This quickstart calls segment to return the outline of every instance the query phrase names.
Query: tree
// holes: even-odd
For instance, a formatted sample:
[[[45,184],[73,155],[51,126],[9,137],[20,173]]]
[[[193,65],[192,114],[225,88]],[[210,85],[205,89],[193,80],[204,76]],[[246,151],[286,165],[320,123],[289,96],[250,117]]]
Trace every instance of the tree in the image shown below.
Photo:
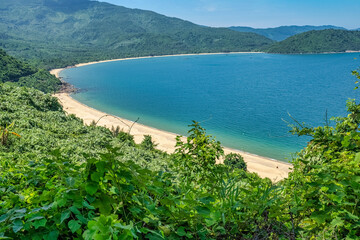
[[[247,169],[247,165],[244,160],[242,156],[240,154],[230,153],[225,156],[224,164],[228,166],[233,169],[240,169],[246,171]]]
[[[152,139],[151,135],[144,135],[144,138],[141,143],[140,146],[146,150],[152,151],[153,150],[154,150],[157,145],[158,144],[155,144],[152,140]]]

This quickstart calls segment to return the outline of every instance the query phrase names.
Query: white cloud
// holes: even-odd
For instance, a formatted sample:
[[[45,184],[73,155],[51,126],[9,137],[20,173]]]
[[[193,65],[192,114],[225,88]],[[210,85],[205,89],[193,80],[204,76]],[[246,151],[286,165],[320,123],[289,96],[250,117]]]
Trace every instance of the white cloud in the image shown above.
[[[217,9],[217,7],[213,5],[208,5],[210,6],[205,6],[204,9],[205,11],[210,12],[215,12]]]

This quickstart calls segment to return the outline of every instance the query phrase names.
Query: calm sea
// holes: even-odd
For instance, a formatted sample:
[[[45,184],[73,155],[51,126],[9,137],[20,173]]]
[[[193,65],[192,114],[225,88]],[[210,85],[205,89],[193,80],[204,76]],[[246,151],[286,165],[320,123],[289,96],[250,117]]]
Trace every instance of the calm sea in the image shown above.
[[[302,149],[309,139],[288,134],[290,124],[295,124],[288,114],[297,120],[311,126],[325,125],[326,116],[346,116],[346,100],[359,94],[354,89],[355,78],[350,73],[360,66],[359,53],[344,54],[293,55],[253,54],[234,54],[166,57],[130,60],[104,63],[69,69],[61,72],[61,77],[83,91],[72,96],[77,100],[87,105],[105,112],[132,120],[140,118],[140,123],[164,130],[185,135],[189,129],[192,120],[196,120],[225,146],[284,161],[290,160],[294,153]]]

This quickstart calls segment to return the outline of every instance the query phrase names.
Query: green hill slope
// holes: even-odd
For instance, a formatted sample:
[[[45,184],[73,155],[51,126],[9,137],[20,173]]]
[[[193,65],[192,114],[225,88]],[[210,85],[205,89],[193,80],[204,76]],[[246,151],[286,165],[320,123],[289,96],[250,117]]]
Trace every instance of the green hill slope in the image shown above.
[[[19,78],[30,75],[36,72],[36,70],[27,64],[24,63],[6,54],[6,52],[1,49],[0,50],[0,82],[14,81],[18,81],[20,79]]]
[[[329,25],[319,26],[313,26],[308,25],[304,26],[282,26],[274,28],[257,28],[245,27],[237,26],[229,27],[229,29],[231,29],[235,31],[244,32],[251,32],[259,34],[276,41],[281,41],[287,39],[287,38],[297,34],[313,30],[335,29],[339,29],[346,30],[345,28]]]
[[[329,30],[311,31],[299,34],[298,34],[278,43],[276,43],[267,50],[270,53],[313,53],[336,52],[344,52],[348,50],[356,51],[360,50],[360,31],[353,31],[339,30],[327,29]]]
[[[243,51],[253,51],[269,45],[273,42],[262,36],[252,33],[240,33],[224,28],[213,28],[196,25],[190,22],[168,17],[149,11],[130,9],[101,2],[86,0],[14,0],[12,1],[0,1],[0,33],[0,46],[13,55],[40,62],[48,67],[71,65],[76,62],[134,56],[186,53]]]
[[[56,91],[60,88],[61,82],[47,71],[36,68],[28,64],[18,60],[6,54],[7,53],[0,48],[0,82],[12,82],[17,85],[22,86],[26,86],[35,88],[47,93]]]
[[[215,180],[205,184],[205,178],[213,178],[229,170],[220,165],[211,170],[215,176],[211,176],[203,169],[198,169],[190,174],[192,160],[188,159],[186,167],[181,171],[174,166],[175,158],[182,163],[190,154],[179,154],[170,156],[152,148],[149,142],[138,145],[134,144],[131,136],[123,132],[117,133],[102,127],[84,126],[82,121],[72,115],[66,116],[57,99],[30,88],[21,88],[6,84],[0,84],[0,127],[0,238],[24,239],[114,239],[109,236],[125,239],[178,239],[202,236],[205,240],[215,233],[220,237],[224,234],[217,230],[205,229],[205,222],[209,207],[216,193],[211,189],[211,185],[221,183]],[[230,171],[234,181],[240,181],[247,186],[240,191],[244,194],[257,183],[264,187],[272,183],[267,179],[262,180],[255,175],[241,171]],[[199,151],[210,150],[209,146],[220,146],[214,141],[201,138],[203,142]],[[218,150],[207,155],[206,160],[215,161]],[[90,226],[95,223],[106,225],[99,231]],[[6,135],[2,135],[5,126],[8,131]],[[190,157],[196,160],[196,154]],[[199,233],[198,228],[204,229]]]
[[[360,236],[359,219],[360,176],[359,131],[360,105],[352,101],[348,103],[349,116],[336,119],[336,127],[327,126],[314,128],[294,127],[294,133],[312,137],[309,145],[299,153],[288,179],[275,183],[233,166],[237,164],[236,157],[231,157],[235,164],[231,167],[214,163],[222,153],[219,142],[207,135],[199,125],[193,124],[186,142],[178,141],[176,153],[169,155],[156,150],[149,139],[138,145],[134,144],[131,135],[94,126],[84,126],[81,120],[72,115],[66,115],[56,99],[32,88],[18,87],[5,83],[0,86],[0,239],[7,239],[217,239],[356,239]]]

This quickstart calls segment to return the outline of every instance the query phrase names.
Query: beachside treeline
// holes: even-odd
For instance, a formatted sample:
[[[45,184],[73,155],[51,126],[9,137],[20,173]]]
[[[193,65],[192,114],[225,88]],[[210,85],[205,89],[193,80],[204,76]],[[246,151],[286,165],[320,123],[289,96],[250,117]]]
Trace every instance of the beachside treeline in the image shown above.
[[[360,235],[360,212],[359,208],[360,190],[360,128],[360,105],[352,101],[347,102],[349,116],[334,119],[334,123],[322,127],[310,128],[298,124],[293,127],[294,134],[309,135],[312,139],[309,144],[293,161],[294,167],[288,178],[276,183],[260,178],[257,174],[248,172],[240,156],[228,155],[226,165],[214,163],[224,154],[220,143],[206,133],[196,121],[190,127],[189,135],[185,143],[178,139],[176,152],[170,155],[155,149],[151,138],[147,136],[141,144],[135,145],[132,135],[115,128],[111,130],[95,125],[85,126],[81,120],[72,115],[66,115],[57,99],[32,88],[20,87],[9,82],[0,84],[0,238],[5,239],[201,239],[358,239]],[[354,70],[354,75],[360,79],[359,73]]]

